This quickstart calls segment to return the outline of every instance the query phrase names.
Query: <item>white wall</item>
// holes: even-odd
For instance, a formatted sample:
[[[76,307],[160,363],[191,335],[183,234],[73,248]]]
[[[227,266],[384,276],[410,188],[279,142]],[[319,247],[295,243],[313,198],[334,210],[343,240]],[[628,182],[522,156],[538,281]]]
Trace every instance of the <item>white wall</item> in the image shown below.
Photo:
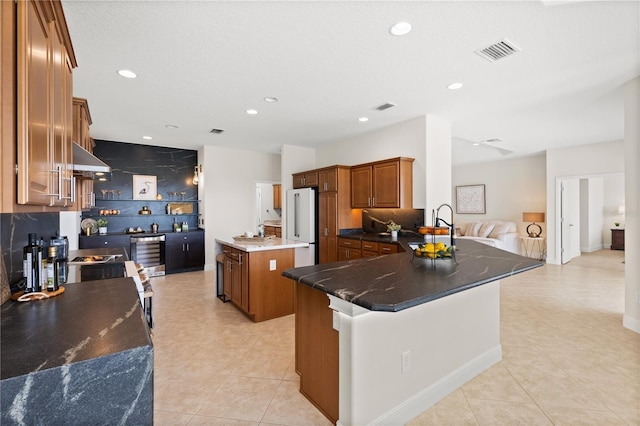
[[[612,141],[551,150],[547,151],[546,160],[546,176],[547,240],[547,263],[560,264],[560,213],[558,208],[560,199],[559,182],[560,178],[574,177],[578,178],[624,172],[624,145],[622,141]]]
[[[625,313],[623,323],[625,327],[640,333],[640,262],[637,261],[640,257],[640,119],[640,77],[636,77],[625,85],[625,129],[624,150],[625,158],[624,162],[625,170],[625,260]]]
[[[422,116],[391,126],[343,140],[333,144],[326,145],[318,149],[316,153],[316,167],[321,167],[339,164],[348,166],[396,157],[410,157],[415,159],[413,166],[413,208],[425,208],[425,198],[426,190],[425,185],[427,173],[426,168],[426,138],[427,116]]]
[[[215,147],[205,146],[202,150],[203,155],[200,159],[203,165],[205,184],[199,184],[199,191],[203,190],[204,222],[206,229],[205,237],[206,251],[206,269],[214,269],[216,252],[215,238],[230,239],[247,231],[256,228],[254,221],[256,209],[256,199],[255,195],[257,182],[280,182],[280,155]]]
[[[483,163],[462,165],[454,167],[452,183],[453,198],[455,203],[455,186],[485,184],[486,208],[486,215],[468,214],[456,215],[456,221],[485,220],[499,220],[512,221],[516,223],[521,234],[525,236],[525,230],[529,223],[522,223],[522,212],[545,212],[546,204],[545,179],[546,174],[545,155],[508,159]],[[546,222],[539,224],[542,228],[542,235],[546,235]]]
[[[602,249],[604,232],[602,228],[604,221],[604,178],[600,177],[594,177],[586,179],[580,179],[580,251],[588,253]]]

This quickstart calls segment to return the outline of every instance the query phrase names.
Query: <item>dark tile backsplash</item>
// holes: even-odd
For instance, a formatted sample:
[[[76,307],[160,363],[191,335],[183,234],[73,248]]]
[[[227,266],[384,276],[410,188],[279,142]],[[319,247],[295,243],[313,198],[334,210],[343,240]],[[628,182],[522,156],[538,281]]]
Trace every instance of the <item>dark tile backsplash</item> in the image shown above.
[[[182,149],[97,140],[93,153],[112,168],[112,177],[110,181],[103,182],[95,181],[94,188],[96,195],[96,207],[90,211],[83,212],[82,218],[90,217],[97,219],[100,215],[100,210],[120,210],[120,215],[103,216],[109,220],[108,232],[124,232],[131,227],[135,228],[139,227],[149,233],[152,223],[158,223],[160,232],[171,232],[174,219],[181,223],[186,221],[190,229],[196,229],[198,225],[198,186],[191,184],[197,162],[197,151]],[[156,176],[158,194],[162,195],[162,200],[133,200],[133,175],[145,175]],[[166,214],[167,202],[193,202],[193,213],[178,215]],[[137,214],[143,207],[147,207],[153,213],[149,215]]]
[[[9,282],[12,284],[22,278],[23,269],[22,264],[22,258],[23,248],[28,242],[28,233],[35,233],[39,241],[41,237],[48,243],[51,237],[57,235],[59,228],[59,213],[54,212],[50,213],[4,213],[0,214],[0,235],[1,247]]]
[[[417,228],[424,225],[424,209],[392,209],[385,208],[381,209],[362,209],[362,218],[363,232],[368,233],[374,233],[387,232],[387,225],[392,221],[401,225],[400,235],[407,234],[417,234]]]

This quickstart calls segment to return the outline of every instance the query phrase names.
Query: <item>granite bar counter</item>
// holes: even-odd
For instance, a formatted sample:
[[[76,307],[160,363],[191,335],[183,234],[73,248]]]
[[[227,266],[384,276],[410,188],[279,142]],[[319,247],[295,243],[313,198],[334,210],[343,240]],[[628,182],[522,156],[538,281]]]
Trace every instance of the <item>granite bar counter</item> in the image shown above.
[[[1,320],[0,374],[1,386],[1,424],[116,424],[149,425],[153,424],[153,347],[147,324],[143,317],[136,286],[132,278],[124,278],[124,262],[111,262],[109,266],[120,270],[120,277],[64,284],[64,293],[48,299],[25,302],[8,301],[0,308]],[[69,268],[86,268],[100,265],[70,265]],[[69,253],[76,256],[83,251]],[[79,270],[77,277],[84,277]],[[97,250],[87,250],[95,254]]]
[[[283,275],[296,281],[369,310],[378,311],[398,311],[424,303],[541,266],[542,262],[491,247],[474,241],[464,240],[457,241],[455,259],[438,259],[414,258],[410,244],[427,242],[421,237],[404,237],[393,240],[389,237],[380,237],[364,234],[356,234],[348,237],[372,241],[396,243],[404,249],[405,253],[290,269],[284,271]],[[448,244],[449,237],[439,239]]]
[[[344,425],[387,424],[404,424],[489,367],[502,359],[500,340],[500,279],[540,267],[543,263],[470,240],[458,241],[455,259],[436,260],[414,257],[410,244],[424,242],[424,238],[409,236],[394,241],[406,250],[402,253],[284,270],[283,275],[296,281],[296,366],[300,376],[300,391],[334,423]],[[355,235],[350,238],[377,238],[369,235]],[[442,241],[448,244],[448,235]]]

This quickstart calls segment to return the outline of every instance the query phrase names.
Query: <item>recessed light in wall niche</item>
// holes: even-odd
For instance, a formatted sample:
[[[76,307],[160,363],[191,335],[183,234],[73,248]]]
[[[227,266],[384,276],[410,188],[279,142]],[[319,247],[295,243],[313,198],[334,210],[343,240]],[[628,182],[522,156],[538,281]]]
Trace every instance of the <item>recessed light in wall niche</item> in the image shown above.
[[[455,90],[459,89],[463,87],[463,83],[457,82],[456,82],[448,85],[447,88],[451,90]]]
[[[410,23],[406,22],[398,22],[390,27],[389,31],[391,35],[398,36],[403,36],[407,34],[412,30],[412,26]]]
[[[178,129],[178,126],[169,124],[166,124],[165,127],[169,129]]]
[[[368,117],[361,117],[357,119],[359,120],[357,121],[362,122],[367,122],[369,121]]]
[[[130,70],[122,69],[124,70],[118,70],[117,73],[121,76],[126,78],[133,79],[137,77],[136,73]]]
[[[278,98],[274,97],[264,97],[264,101],[268,103],[274,103],[278,102]]]
[[[146,140],[151,140],[154,139],[150,136],[143,136],[142,138]]]
[[[258,114],[258,111],[254,109],[249,109],[245,111],[246,113],[246,114],[250,115],[254,115]]]

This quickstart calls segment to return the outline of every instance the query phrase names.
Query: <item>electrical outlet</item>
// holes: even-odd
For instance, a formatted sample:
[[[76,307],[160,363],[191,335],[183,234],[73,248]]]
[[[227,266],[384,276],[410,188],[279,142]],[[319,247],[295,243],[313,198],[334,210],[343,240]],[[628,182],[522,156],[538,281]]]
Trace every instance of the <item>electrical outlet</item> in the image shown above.
[[[411,367],[410,356],[410,351],[406,351],[401,354],[401,373],[405,373],[409,371]]]
[[[270,266],[270,271],[272,271],[276,270],[276,261],[275,259],[271,259],[269,265],[270,265],[269,268]]]

